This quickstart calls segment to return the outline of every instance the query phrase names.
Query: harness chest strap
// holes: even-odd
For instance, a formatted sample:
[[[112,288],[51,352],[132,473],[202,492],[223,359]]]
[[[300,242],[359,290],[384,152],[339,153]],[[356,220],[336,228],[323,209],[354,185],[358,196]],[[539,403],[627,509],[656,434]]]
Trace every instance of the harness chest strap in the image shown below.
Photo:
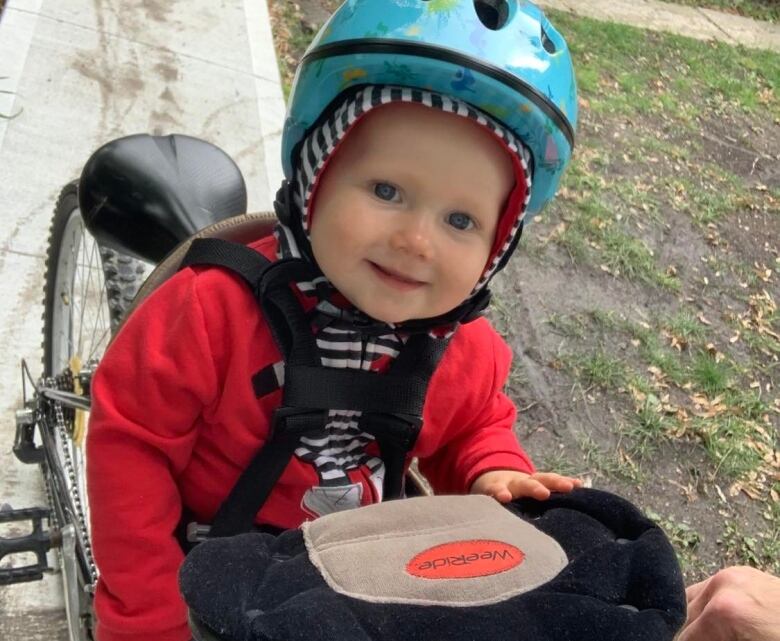
[[[195,265],[223,267],[240,276],[251,289],[261,308],[285,362],[282,405],[274,412],[269,438],[244,471],[216,514],[208,536],[228,536],[251,530],[256,516],[292,457],[303,435],[322,431],[330,409],[361,411],[360,429],[376,439],[385,468],[383,496],[390,499],[401,497],[407,455],[414,445],[422,425],[423,406],[429,382],[447,346],[447,339],[437,339],[422,333],[412,335],[385,373],[329,368],[322,365],[309,319],[289,284],[312,277],[312,269],[304,260],[290,259],[273,262],[247,246],[215,238],[195,239],[178,269]]]

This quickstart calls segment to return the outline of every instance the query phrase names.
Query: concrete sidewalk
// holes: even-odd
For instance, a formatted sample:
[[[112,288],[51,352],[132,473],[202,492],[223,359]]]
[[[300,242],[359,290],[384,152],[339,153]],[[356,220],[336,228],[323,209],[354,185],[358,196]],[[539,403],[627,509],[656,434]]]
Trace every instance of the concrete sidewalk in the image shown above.
[[[204,138],[224,148],[238,162],[247,181],[250,210],[268,210],[281,179],[280,134],[285,111],[265,0],[50,0],[8,0],[0,24],[0,113],[12,118],[0,118],[0,300],[0,340],[5,358],[0,359],[0,503],[19,508],[46,504],[37,468],[18,463],[10,452],[14,434],[13,411],[19,407],[21,391],[19,361],[26,357],[36,377],[40,374],[41,308],[45,242],[57,194],[65,183],[77,177],[89,154],[107,140],[132,133],[185,133]],[[39,582],[0,588],[0,638],[4,641],[66,640],[59,574]]]
[[[570,12],[595,19],[615,22],[658,31],[665,31],[701,40],[717,40],[725,43],[780,52],[780,24],[759,21],[732,14],[653,0],[537,0],[539,6]]]

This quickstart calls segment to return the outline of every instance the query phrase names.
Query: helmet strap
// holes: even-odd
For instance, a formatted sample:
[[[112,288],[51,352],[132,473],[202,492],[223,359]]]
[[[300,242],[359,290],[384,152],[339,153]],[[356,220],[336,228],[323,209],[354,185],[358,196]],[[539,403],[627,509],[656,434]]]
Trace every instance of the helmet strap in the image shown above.
[[[274,210],[277,217],[282,224],[290,228],[294,227],[294,221],[291,210],[292,200],[292,195],[291,186],[288,180],[284,179],[280,187],[277,191],[273,205]]]

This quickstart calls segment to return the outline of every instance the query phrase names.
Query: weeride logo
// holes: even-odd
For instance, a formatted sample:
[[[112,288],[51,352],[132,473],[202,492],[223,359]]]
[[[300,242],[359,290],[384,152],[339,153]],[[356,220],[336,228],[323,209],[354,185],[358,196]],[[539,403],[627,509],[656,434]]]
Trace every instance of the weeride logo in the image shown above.
[[[406,566],[407,573],[418,577],[430,579],[456,579],[495,575],[509,570],[521,564],[526,555],[515,546],[496,540],[462,540],[432,547],[414,556]]]

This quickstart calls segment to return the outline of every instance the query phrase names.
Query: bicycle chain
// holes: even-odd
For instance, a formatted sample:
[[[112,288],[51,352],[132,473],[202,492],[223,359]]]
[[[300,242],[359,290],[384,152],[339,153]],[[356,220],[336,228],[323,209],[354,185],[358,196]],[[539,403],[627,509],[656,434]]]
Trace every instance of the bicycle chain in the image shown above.
[[[55,503],[50,481],[46,478],[44,478],[44,483],[47,500],[47,503],[50,509],[48,518],[49,526],[56,530],[59,530],[61,525],[56,510]],[[44,471],[45,477],[51,477],[51,472],[47,469]],[[46,469],[49,466],[46,463]]]
[[[97,579],[97,569],[94,561],[86,518],[82,504],[81,497],[78,491],[76,475],[70,451],[67,445],[72,439],[69,435],[67,429],[61,403],[52,400],[55,416],[55,427],[59,436],[63,466],[63,470],[66,474],[69,481],[69,493],[77,527],[79,528],[82,546],[90,577],[90,583],[87,589],[93,592]],[[69,372],[58,377],[45,379],[45,385],[65,391],[72,391],[72,376]],[[69,384],[62,385],[66,378]]]

